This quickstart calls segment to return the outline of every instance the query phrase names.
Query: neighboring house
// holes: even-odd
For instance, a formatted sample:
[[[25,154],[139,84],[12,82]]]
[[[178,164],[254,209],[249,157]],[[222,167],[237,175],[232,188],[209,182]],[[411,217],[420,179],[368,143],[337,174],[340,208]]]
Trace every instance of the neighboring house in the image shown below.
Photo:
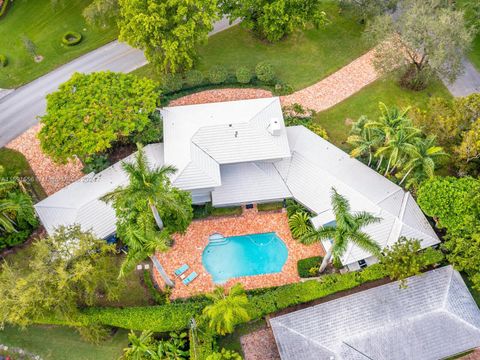
[[[282,360],[428,360],[444,359],[480,347],[480,311],[458,272],[447,266],[408,279],[408,287],[402,290],[396,282],[363,291],[321,304],[269,319],[280,355]]]
[[[334,187],[349,200],[353,211],[368,211],[382,218],[380,223],[367,226],[365,230],[383,247],[393,244],[401,236],[419,239],[424,248],[439,243],[436,235],[411,195],[375,171],[302,126],[285,127],[279,98],[267,98],[240,101],[171,107],[161,109],[164,127],[164,144],[148,145],[147,157],[153,166],[174,165],[178,171],[171,180],[174,186],[191,192],[194,205],[210,202],[217,207],[254,203],[262,203],[294,198],[316,214],[311,221],[317,227],[331,223],[334,219],[330,201],[331,188]],[[88,176],[69,186],[34,206],[49,234],[56,226],[78,223],[85,229],[91,228],[102,238],[115,230],[115,217],[112,209],[97,199],[126,182],[126,178],[118,163],[93,177]],[[353,271],[377,260],[351,243],[341,261]],[[326,249],[331,245],[326,240],[323,244]]]

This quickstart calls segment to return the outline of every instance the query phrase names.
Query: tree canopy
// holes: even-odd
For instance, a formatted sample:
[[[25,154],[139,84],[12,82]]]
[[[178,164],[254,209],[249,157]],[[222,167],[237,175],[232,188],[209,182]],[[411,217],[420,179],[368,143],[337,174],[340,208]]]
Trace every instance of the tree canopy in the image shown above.
[[[327,16],[321,9],[322,1],[318,0],[244,0],[240,1],[234,0],[221,0],[220,2],[223,13],[232,21],[240,18],[243,26],[251,30],[259,36],[266,39],[271,42],[275,42],[280,40],[287,35],[299,28],[304,28],[309,24],[313,24],[316,26],[324,25],[327,21]]]
[[[119,39],[126,42],[136,48],[143,50],[148,61],[163,73],[169,72],[174,73],[192,68],[196,55],[196,47],[201,43],[207,40],[208,34],[213,28],[213,22],[219,18],[217,0],[198,0],[194,1],[174,0],[165,1],[157,0],[119,0],[120,8],[120,17],[118,23],[120,31]]]
[[[148,79],[126,74],[110,72],[98,72],[90,74],[75,73],[71,79],[61,85],[59,90],[47,96],[47,107],[46,114],[41,119],[42,127],[38,135],[44,152],[57,162],[63,163],[76,156],[83,160],[88,159],[91,155],[104,151],[112,146],[114,142],[121,141],[131,134],[142,131],[150,122],[149,115],[154,112],[158,95],[155,82]]]
[[[82,232],[79,226],[61,227],[53,236],[35,241],[32,245],[33,251],[28,263],[28,269],[4,261],[0,273],[0,326],[7,324],[25,326],[32,323],[36,320],[51,316],[69,320],[75,319],[81,306],[93,305],[96,298],[100,293],[111,300],[115,299],[118,295],[120,284],[116,279],[117,274],[112,269],[112,256],[116,252],[113,246],[87,232]]]
[[[366,34],[375,44],[379,43],[375,64],[377,68],[383,71],[390,71],[397,68],[403,71],[402,83],[413,89],[423,89],[432,75],[454,81],[463,69],[462,60],[473,39],[473,31],[467,26],[463,11],[457,11],[450,7],[440,0],[407,0],[402,2],[402,10],[395,15],[391,14],[386,14],[378,16],[369,23],[366,30]],[[399,63],[405,65],[399,67]]]

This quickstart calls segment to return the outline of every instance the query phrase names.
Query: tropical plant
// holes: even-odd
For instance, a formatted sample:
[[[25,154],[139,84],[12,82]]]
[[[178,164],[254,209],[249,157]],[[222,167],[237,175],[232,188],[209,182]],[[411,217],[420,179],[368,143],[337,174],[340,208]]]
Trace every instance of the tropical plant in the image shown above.
[[[169,179],[177,170],[172,166],[163,166],[159,168],[150,168],[144,150],[139,143],[134,162],[122,162],[122,169],[128,174],[129,184],[124,187],[120,187],[102,197],[105,202],[112,203],[117,215],[117,233],[129,249],[126,259],[122,265],[120,275],[122,276],[139,262],[147,257],[151,258],[154,265],[169,286],[173,286],[173,282],[168,277],[154,255],[156,251],[164,251],[168,249],[170,244],[170,233],[185,231],[192,219],[193,215],[191,204],[191,197],[188,192],[172,187]]]
[[[139,78],[133,75],[109,72],[99,72],[88,74],[76,73],[55,92],[47,95],[47,106],[46,113],[41,119],[42,127],[38,135],[43,151],[55,161],[60,163],[64,163],[77,157],[84,161],[94,154],[103,152],[111,147],[113,143],[127,140],[130,135],[145,129],[150,122],[149,116],[155,111],[158,94],[156,88],[156,83],[146,78]]]
[[[183,332],[179,333],[169,333],[170,338],[167,340],[160,340],[157,345],[156,351],[151,355],[152,359],[157,360],[185,360],[189,358],[189,352],[185,349],[187,341],[187,332]]]
[[[242,359],[241,355],[234,351],[225,349],[226,348],[222,348],[220,352],[216,352],[211,354],[207,356],[206,360],[242,360]]]
[[[204,317],[208,320],[210,328],[220,335],[224,335],[228,333],[232,333],[236,324],[240,322],[249,321],[249,315],[246,309],[248,302],[247,296],[241,284],[237,282],[228,292],[222,287],[217,287],[213,293],[206,295],[213,303],[205,307],[203,311]]]
[[[376,256],[380,254],[381,247],[366,233],[361,230],[363,227],[380,221],[381,219],[371,214],[364,212],[351,213],[350,205],[347,199],[332,188],[331,202],[333,212],[335,216],[335,224],[328,224],[307,234],[299,240],[306,245],[325,240],[331,242],[326,254],[322,261],[319,271],[321,273],[325,270],[332,258],[340,259],[347,249],[348,245],[352,243]]]
[[[391,246],[386,248],[379,259],[381,264],[384,266],[386,272],[392,280],[400,280],[400,287],[404,289],[407,285],[407,278],[421,273],[421,272],[427,265],[427,259],[424,257],[416,255],[421,249],[420,241],[415,239],[409,239],[402,237]]]
[[[290,228],[292,234],[295,239],[301,239],[313,230],[313,228],[310,222],[310,215],[303,211],[299,211],[289,216],[288,221]]]
[[[418,137],[413,148],[408,154],[410,158],[403,167],[402,171],[398,175],[399,179],[401,176],[400,186],[407,179],[405,186],[408,189],[413,185],[417,186],[425,180],[433,177],[437,164],[443,159],[448,157],[448,154],[444,152],[442,147],[436,146],[435,137],[431,136],[424,139]]]
[[[155,0],[146,2],[142,0],[119,0],[120,8],[120,17],[118,23],[120,31],[119,38],[132,46],[143,50],[147,59],[155,68],[164,73],[168,72],[175,73],[192,68],[197,55],[197,46],[207,40],[208,34],[213,28],[213,22],[219,18],[217,0],[201,0],[191,1],[175,0],[165,1]]]
[[[137,335],[132,329],[128,335],[129,345],[124,351],[122,358],[126,360],[142,360],[150,358],[149,353],[153,351],[154,341],[152,332],[148,330],[144,330],[140,335]]]

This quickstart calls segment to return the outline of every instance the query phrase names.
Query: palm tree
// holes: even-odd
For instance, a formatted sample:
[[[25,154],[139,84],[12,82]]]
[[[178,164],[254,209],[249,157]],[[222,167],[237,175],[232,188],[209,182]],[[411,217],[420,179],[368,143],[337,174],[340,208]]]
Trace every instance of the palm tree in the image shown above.
[[[218,286],[213,293],[206,296],[214,302],[210,305],[208,305],[203,309],[203,314],[209,321],[210,328],[214,329],[218,334],[223,335],[233,332],[234,328],[238,321],[248,321],[250,318],[246,309],[246,305],[248,304],[248,299],[241,284],[237,282],[230,290],[227,295],[224,288]]]
[[[417,138],[415,149],[410,154],[410,158],[404,167],[402,174],[403,176],[399,184],[401,185],[411,174],[410,180],[406,184],[406,188],[408,188],[414,184],[418,184],[424,180],[433,177],[436,165],[441,159],[449,156],[443,149],[442,147],[436,146],[436,140],[434,136],[430,136],[425,139]]]
[[[381,219],[366,212],[351,213],[348,200],[337,192],[334,187],[332,189],[331,202],[335,218],[335,225],[322,227],[317,230],[313,230],[300,240],[306,244],[311,244],[317,241],[330,240],[332,243],[320,266],[319,272],[322,273],[325,269],[333,256],[335,259],[339,259],[345,252],[350,242],[367,251],[375,255],[379,255],[381,250],[380,246],[366,233],[361,230],[363,227],[380,221]]]
[[[154,343],[153,338],[153,333],[148,330],[143,331],[138,337],[133,330],[129,333],[128,338],[130,346],[124,349],[124,353],[121,359],[130,360],[142,360],[146,358],[154,349],[153,347]]]
[[[370,166],[373,158],[374,149],[383,142],[382,134],[376,129],[370,128],[365,127],[369,120],[366,116],[361,116],[358,121],[357,121],[352,125],[352,129],[350,135],[347,139],[347,143],[355,147],[351,150],[350,155],[355,158],[368,155],[368,166]]]
[[[117,212],[117,218],[123,218],[117,221],[117,231],[123,235],[122,240],[128,245],[129,249],[126,261],[122,265],[120,276],[122,276],[137,263],[145,258],[150,257],[155,267],[168,286],[174,286],[156,257],[154,255],[156,251],[165,251],[168,247],[170,234],[164,230],[164,225],[158,209],[167,209],[182,218],[188,218],[188,210],[178,199],[171,186],[169,177],[177,171],[173,166],[164,166],[154,169],[150,169],[142,146],[138,144],[138,151],[135,157],[135,161],[131,163],[122,162],[122,167],[129,177],[129,184],[124,187],[120,187],[110,193],[105,195],[102,199],[107,202],[112,202]],[[150,218],[147,211],[135,211],[132,207],[136,204],[144,204],[146,199],[146,207],[152,214],[158,229],[150,226]]]
[[[412,130],[400,129],[389,138],[385,145],[378,148],[374,156],[386,157],[388,161],[384,176],[388,175],[390,173],[408,157],[408,155],[414,152],[416,148],[415,144],[420,134],[420,130],[416,129]]]

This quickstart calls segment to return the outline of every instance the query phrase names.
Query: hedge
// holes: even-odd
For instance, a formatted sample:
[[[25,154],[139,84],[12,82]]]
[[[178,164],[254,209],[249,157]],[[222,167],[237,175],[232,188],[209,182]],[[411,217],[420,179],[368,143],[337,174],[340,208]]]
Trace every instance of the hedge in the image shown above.
[[[67,45],[68,46],[72,46],[76,45],[81,42],[82,38],[82,36],[80,33],[73,31],[68,31],[63,35],[62,40],[63,44]]]
[[[312,274],[310,273],[310,269],[314,267],[319,267],[323,257],[317,256],[314,257],[311,257],[303,259],[298,260],[297,265],[297,267],[298,273],[301,278],[305,278],[318,276],[318,274]]]
[[[260,211],[272,211],[279,210],[283,208],[283,202],[272,202],[270,203],[265,203],[257,204],[257,210]]]
[[[83,311],[76,321],[67,321],[55,319],[45,319],[37,322],[45,324],[77,326],[82,325],[97,324],[135,330],[150,330],[157,332],[179,331],[187,328],[192,317],[199,314],[208,301],[201,299],[159,306],[143,307],[111,308],[89,308]],[[296,305],[316,300],[341,291],[349,290],[362,284],[384,278],[388,275],[381,264],[374,264],[360,271],[343,274],[336,273],[323,276],[320,280],[312,280],[283,286],[272,289],[264,289],[253,295],[249,295],[248,311],[252,320],[261,318],[271,313]],[[420,256],[425,256],[429,265],[439,264],[445,258],[440,251],[429,248],[422,252]]]
[[[190,344],[189,348],[190,352],[190,359],[195,360],[204,360],[215,351],[217,346],[215,336],[214,334],[207,330],[203,330],[199,331],[196,331],[194,336],[191,330],[189,336]],[[194,343],[194,338],[196,340]]]

